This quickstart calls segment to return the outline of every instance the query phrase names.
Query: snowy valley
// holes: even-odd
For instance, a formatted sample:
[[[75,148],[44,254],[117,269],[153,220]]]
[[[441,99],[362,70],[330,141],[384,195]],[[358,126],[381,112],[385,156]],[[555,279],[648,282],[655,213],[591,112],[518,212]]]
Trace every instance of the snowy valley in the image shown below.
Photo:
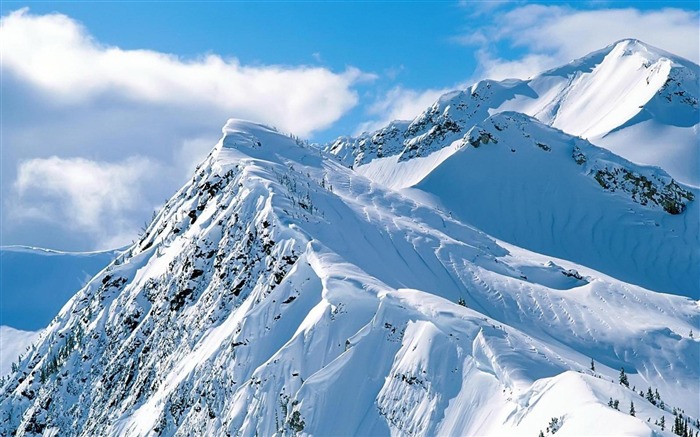
[[[0,435],[92,436],[219,435],[244,436],[537,435],[696,435],[700,429],[700,235],[697,65],[635,40],[626,40],[525,81],[481,81],[468,89],[446,94],[412,121],[396,121],[375,132],[315,146],[258,123],[232,119],[224,126],[221,139],[193,176],[160,210],[142,237],[76,292],[0,385]]]

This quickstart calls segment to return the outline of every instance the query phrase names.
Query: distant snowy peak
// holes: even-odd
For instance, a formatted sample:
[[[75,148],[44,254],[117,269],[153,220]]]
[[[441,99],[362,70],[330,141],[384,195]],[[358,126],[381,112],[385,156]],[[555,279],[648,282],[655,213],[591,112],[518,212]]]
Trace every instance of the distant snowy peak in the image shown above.
[[[585,138],[637,163],[661,166],[677,179],[695,185],[700,183],[696,161],[700,158],[697,142],[699,67],[691,62],[638,41],[628,38],[563,66],[542,73],[528,80],[509,79],[501,81],[483,80],[464,90],[447,93],[411,121],[396,121],[379,130],[352,138],[340,138],[325,147],[346,165],[358,167],[378,158],[399,155],[399,161],[427,156],[461,138],[471,127],[497,112],[512,111],[526,114],[572,135]]]
[[[698,105],[698,66],[668,53],[634,40],[623,40],[601,51],[572,62],[569,66],[548,71],[529,80],[529,86],[541,97],[536,99],[541,105],[529,105],[519,108],[516,102],[514,110],[519,109],[571,134],[591,139],[602,137],[616,128],[620,128],[640,113],[644,112],[647,118],[660,118],[662,122],[677,125],[688,126],[697,123]],[[557,92],[550,98],[546,98],[552,92]]]
[[[417,166],[424,162],[428,169],[422,179],[412,185],[413,190],[432,196],[440,206],[456,217],[497,238],[527,249],[580,263],[621,279],[650,289],[695,297],[700,295],[697,279],[700,275],[698,220],[697,189],[681,185],[660,168],[636,165],[581,138],[572,136],[521,113],[505,112],[493,115],[470,129],[463,139],[449,147],[453,152],[436,165],[429,156],[402,163],[379,160],[357,170],[378,180],[398,173],[402,167],[409,167],[413,173],[422,172]]]

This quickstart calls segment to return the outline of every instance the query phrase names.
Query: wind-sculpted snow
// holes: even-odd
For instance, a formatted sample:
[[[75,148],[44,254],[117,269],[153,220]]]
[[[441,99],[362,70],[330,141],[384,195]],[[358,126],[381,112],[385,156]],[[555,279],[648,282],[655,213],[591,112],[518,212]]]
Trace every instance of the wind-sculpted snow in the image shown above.
[[[193,177],[161,210],[142,239],[75,295],[0,389],[0,433],[4,435],[449,435],[536,434],[557,417],[557,434],[664,434],[654,422],[663,415],[670,424],[674,407],[694,420],[700,413],[698,394],[700,341],[689,333],[700,323],[700,306],[688,298],[657,293],[613,279],[589,268],[501,243],[426,202],[376,183],[338,163],[333,157],[260,125],[232,120],[225,126],[223,138]],[[655,405],[616,381],[623,366],[633,387],[657,389],[666,405]],[[638,205],[620,193],[606,193],[575,161],[568,150],[573,169],[611,199]],[[464,147],[455,155],[488,151],[491,144],[476,149]],[[637,418],[626,414],[632,400],[637,408]],[[609,398],[617,399],[621,410],[606,406]]]
[[[528,80],[481,81],[465,90],[447,93],[412,121],[395,121],[385,128],[353,138],[342,137],[325,147],[349,166],[357,167],[370,163],[375,159],[398,155],[398,162],[417,157],[425,157],[461,138],[469,129],[497,112],[514,111],[532,116],[544,123],[607,148],[615,153],[639,164],[660,166],[682,183],[700,186],[700,149],[697,142],[700,111],[698,107],[700,67],[691,62],[636,40],[623,40],[561,67],[544,72]]]
[[[699,298],[700,259],[697,249],[700,245],[700,237],[697,224],[700,220],[696,189],[681,186],[660,169],[637,166],[583,140],[569,136],[519,113],[501,113],[472,128],[464,138],[461,149],[443,162],[415,187],[433,195],[443,208],[480,229],[516,245],[590,266],[620,279],[652,289]]]

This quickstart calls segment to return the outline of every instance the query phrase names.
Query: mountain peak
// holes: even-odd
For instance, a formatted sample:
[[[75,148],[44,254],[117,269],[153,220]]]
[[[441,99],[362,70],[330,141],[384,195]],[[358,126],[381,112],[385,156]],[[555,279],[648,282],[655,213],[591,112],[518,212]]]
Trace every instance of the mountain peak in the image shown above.
[[[639,56],[650,62],[656,62],[663,59],[667,59],[675,66],[682,66],[694,70],[698,70],[698,65],[680,56],[657,47],[635,38],[624,38],[613,43],[601,50],[592,53],[580,59],[589,58],[600,52],[606,55],[616,55],[615,57],[635,56]]]
[[[261,138],[265,138],[272,135],[277,136],[282,136],[274,128],[258,123],[246,120],[231,118],[227,122],[222,129],[223,136],[222,143],[224,148],[237,148],[242,146],[255,147],[261,146]]]

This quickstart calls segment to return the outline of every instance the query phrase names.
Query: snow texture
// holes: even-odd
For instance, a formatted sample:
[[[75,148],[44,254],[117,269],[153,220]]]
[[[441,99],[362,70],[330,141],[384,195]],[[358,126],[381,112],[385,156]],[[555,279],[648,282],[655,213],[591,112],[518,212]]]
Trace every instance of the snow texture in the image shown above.
[[[669,435],[674,411],[694,423],[700,414],[700,307],[695,290],[678,291],[698,265],[685,256],[697,248],[696,209],[697,189],[674,181],[661,169],[640,166],[519,112],[492,113],[472,100],[472,92],[446,96],[411,123],[397,122],[382,132],[382,141],[342,140],[325,151],[250,121],[229,120],[220,141],[192,178],[162,208],[141,239],[88,282],[60,312],[0,387],[0,434],[81,436],[292,435],[538,435]],[[506,225],[519,220],[551,251],[576,258],[564,245],[573,244],[583,258],[595,253],[614,265],[605,272],[593,265],[527,249],[534,242],[516,240]],[[526,85],[486,82],[473,87],[480,94]],[[640,279],[647,288],[624,281],[642,270],[637,262],[660,269]],[[479,230],[479,213],[491,219],[494,229]],[[462,100],[459,117],[444,104]],[[629,379],[629,388],[617,382],[621,367]],[[653,247],[657,257],[633,255]],[[624,257],[608,251],[620,248],[634,253]],[[639,395],[648,388],[659,393],[658,398]],[[482,209],[491,195],[495,210]],[[405,131],[413,137],[402,148]],[[637,415],[628,414],[633,401]]]

